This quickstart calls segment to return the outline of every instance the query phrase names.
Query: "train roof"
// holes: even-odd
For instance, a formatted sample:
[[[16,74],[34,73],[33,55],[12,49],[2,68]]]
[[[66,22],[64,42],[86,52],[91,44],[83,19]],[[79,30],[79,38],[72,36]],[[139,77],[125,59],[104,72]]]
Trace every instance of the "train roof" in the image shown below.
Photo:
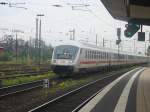
[[[116,53],[118,53],[118,50],[116,49],[108,48],[101,46],[97,46],[86,42],[72,41],[65,41],[56,46],[57,48],[57,46],[66,45],[76,46],[76,47],[88,49],[95,50],[99,50],[109,52],[113,53],[111,52]],[[120,54],[123,54],[134,55],[135,57],[135,54],[134,54],[130,52],[120,51]],[[137,54],[136,53],[136,56],[140,56],[145,57],[147,56]]]

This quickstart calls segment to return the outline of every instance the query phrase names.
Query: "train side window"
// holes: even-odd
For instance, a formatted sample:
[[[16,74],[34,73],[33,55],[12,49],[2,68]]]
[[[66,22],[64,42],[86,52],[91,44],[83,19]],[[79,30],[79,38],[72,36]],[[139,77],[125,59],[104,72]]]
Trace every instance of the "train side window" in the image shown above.
[[[91,54],[91,60],[93,56],[93,55],[92,51],[90,52]]]
[[[95,51],[95,59],[97,59],[97,51]]]
[[[118,55],[116,53],[115,55],[115,59],[118,59]]]
[[[96,50],[95,52],[95,60],[96,58]]]
[[[101,52],[99,52],[99,56],[101,60]]]
[[[103,52],[101,52],[101,59],[103,59]]]
[[[88,57],[90,60],[90,51],[88,49]]]
[[[115,59],[115,54],[113,52],[112,55],[113,59]]]
[[[105,52],[103,52],[103,59],[105,59]]]
[[[92,51],[92,59],[94,59],[94,51]]]
[[[117,59],[115,52],[114,54],[114,59]]]
[[[86,50],[86,59],[88,59],[88,50]]]
[[[99,60],[99,50],[97,55],[98,57]]]
[[[108,53],[107,59],[110,59],[110,53]]]
[[[87,50],[85,50],[85,57],[87,60]]]
[[[94,51],[94,59],[96,59],[96,51]]]
[[[101,52],[101,59],[103,59],[103,52]]]
[[[88,50],[86,50],[86,59],[88,59]]]
[[[96,56],[96,52],[94,50],[94,60]]]
[[[93,60],[95,56],[95,52],[93,50]]]
[[[105,52],[103,52],[103,59],[105,59]]]
[[[89,59],[91,59],[91,51],[89,49]]]
[[[119,55],[117,54],[115,54],[116,59],[120,58],[119,57]]]
[[[102,59],[102,52],[100,50],[100,59]]]
[[[89,59],[89,50],[87,50],[87,59]]]
[[[89,49],[89,59],[91,59],[91,54]]]
[[[94,59],[94,50],[92,53],[92,59]]]
[[[90,59],[90,53],[88,49],[88,59]]]
[[[110,53],[108,53],[108,58],[107,56],[108,60],[110,57]]]
[[[92,51],[90,51],[90,57],[92,60]]]
[[[82,54],[82,47],[80,50],[80,54]]]
[[[98,59],[98,51],[96,51],[96,59]]]
[[[92,60],[92,51],[90,51],[91,58]]]
[[[96,57],[98,60],[98,52],[97,50]]]
[[[112,58],[111,57],[111,53],[108,53],[108,59]]]
[[[95,56],[95,51],[93,51],[93,59],[96,59],[94,58]]]

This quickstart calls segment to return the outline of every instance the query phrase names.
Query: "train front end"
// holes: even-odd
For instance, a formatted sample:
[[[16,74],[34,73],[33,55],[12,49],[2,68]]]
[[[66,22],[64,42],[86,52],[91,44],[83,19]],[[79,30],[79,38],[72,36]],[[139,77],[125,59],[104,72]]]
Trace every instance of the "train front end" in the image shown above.
[[[55,48],[53,52],[52,60],[51,64],[53,65],[51,67],[53,71],[57,74],[71,74],[75,72],[75,66],[77,58],[77,56],[79,49],[78,47],[71,45],[62,45],[55,47]]]

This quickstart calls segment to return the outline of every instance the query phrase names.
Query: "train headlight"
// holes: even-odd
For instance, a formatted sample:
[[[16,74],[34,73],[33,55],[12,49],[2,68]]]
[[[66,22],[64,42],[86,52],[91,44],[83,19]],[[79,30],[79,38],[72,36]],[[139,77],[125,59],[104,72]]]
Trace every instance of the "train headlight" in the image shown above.
[[[69,63],[73,63],[72,59],[70,62],[69,60]]]

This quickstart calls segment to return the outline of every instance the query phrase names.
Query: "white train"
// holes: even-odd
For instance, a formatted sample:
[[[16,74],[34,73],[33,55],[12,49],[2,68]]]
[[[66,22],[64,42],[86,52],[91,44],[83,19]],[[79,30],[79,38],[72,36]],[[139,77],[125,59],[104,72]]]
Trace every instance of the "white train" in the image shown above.
[[[117,52],[119,51],[106,48],[94,46],[95,45],[90,45],[86,43],[76,42],[71,42],[67,43],[63,43],[60,45],[55,47],[53,52],[52,59],[52,63],[51,61],[52,66],[52,70],[56,73],[75,73],[91,71],[96,70],[100,70],[105,68],[109,68],[116,67],[133,65],[138,64],[144,64],[148,62],[148,58],[145,56],[129,54],[130,53],[120,52],[119,53]]]

